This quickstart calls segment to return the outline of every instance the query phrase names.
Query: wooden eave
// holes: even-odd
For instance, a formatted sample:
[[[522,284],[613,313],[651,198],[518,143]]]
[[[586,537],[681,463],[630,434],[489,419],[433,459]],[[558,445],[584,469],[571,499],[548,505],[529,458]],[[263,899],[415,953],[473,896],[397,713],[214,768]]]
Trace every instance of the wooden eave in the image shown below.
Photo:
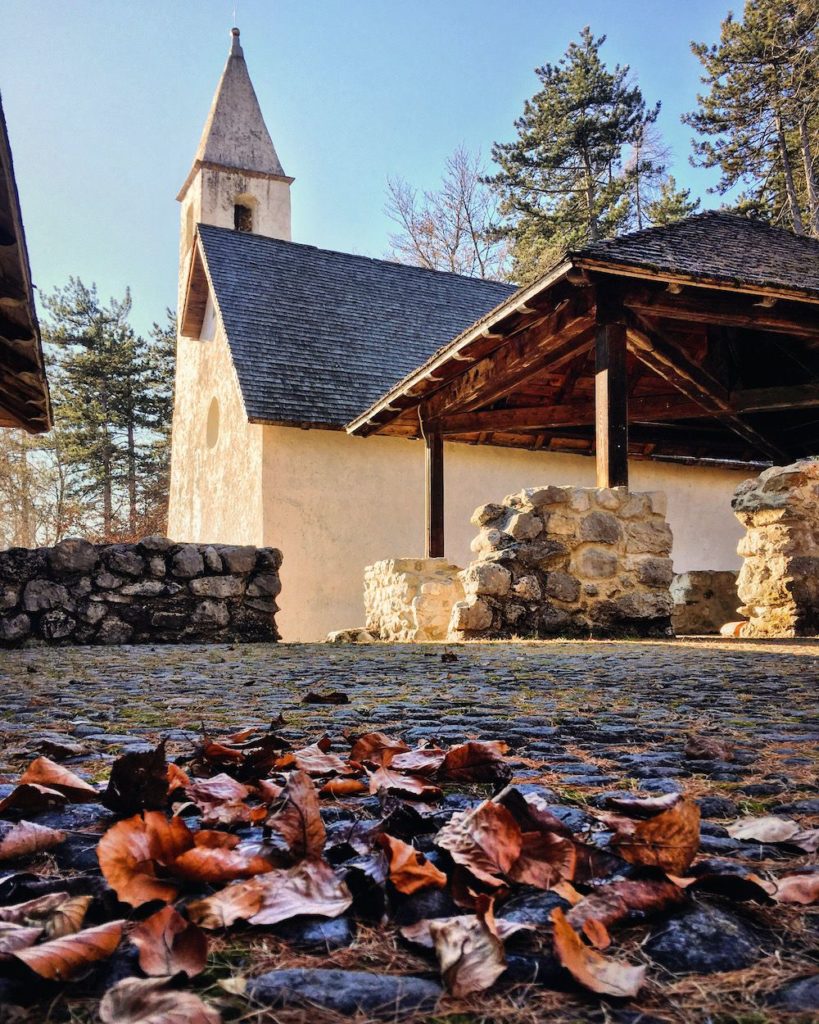
[[[0,104],[0,427],[19,427],[30,433],[47,432],[53,424],[52,411],[25,237],[9,142],[2,110]]]

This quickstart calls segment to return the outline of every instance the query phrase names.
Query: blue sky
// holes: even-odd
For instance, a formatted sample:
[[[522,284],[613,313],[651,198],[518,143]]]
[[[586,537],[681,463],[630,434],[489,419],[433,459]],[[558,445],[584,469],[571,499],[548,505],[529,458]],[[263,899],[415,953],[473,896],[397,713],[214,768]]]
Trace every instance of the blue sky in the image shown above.
[[[383,212],[386,178],[399,174],[422,188],[435,185],[447,156],[460,143],[488,154],[492,142],[509,140],[525,99],[537,89],[534,66],[556,61],[585,24],[609,38],[603,51],[608,64],[629,63],[648,103],[663,100],[660,128],[672,151],[674,175],[713,206],[718,200],[704,193],[714,176],[688,166],[690,131],[678,119],[695,104],[700,66],[689,50],[690,39],[715,41],[729,5],[719,0],[483,0],[235,0],[249,70],[285,171],[293,177],[293,236],[296,241],[375,256],[385,255],[390,224]],[[176,300],[178,212],[175,196],[186,175],[227,53],[234,0],[0,0],[4,47],[0,84],[11,138],[35,283],[46,292],[73,274],[97,283],[104,297],[133,289],[136,326],[143,331]]]

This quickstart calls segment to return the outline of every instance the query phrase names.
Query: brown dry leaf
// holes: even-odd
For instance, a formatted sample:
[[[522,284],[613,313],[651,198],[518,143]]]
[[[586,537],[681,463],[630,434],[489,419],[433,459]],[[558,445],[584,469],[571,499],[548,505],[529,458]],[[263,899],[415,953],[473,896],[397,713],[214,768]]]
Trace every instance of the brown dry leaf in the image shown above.
[[[577,930],[584,927],[587,922],[594,920],[606,926],[615,924],[633,915],[644,917],[685,902],[685,892],[676,884],[670,881],[654,880],[637,881],[625,880],[599,886],[575,905],[567,914],[568,923]]]
[[[44,895],[21,903],[0,908],[0,921],[21,924],[32,921],[39,921],[47,919],[54,911],[71,898],[68,892],[62,891]]]
[[[676,798],[669,801],[658,797],[652,805],[648,800],[630,802],[634,816],[604,815],[603,819],[615,833],[610,848],[630,863],[657,866],[668,872],[679,875],[684,873],[696,856],[700,840],[699,830],[700,816],[699,807],[692,798],[677,793],[665,795]],[[621,800],[620,807],[627,803]],[[657,806],[663,807],[656,813]]]
[[[17,785],[14,790],[0,802],[0,815],[9,810],[38,813],[62,806],[67,802],[65,795],[57,790],[31,783]]]
[[[186,786],[187,797],[202,811],[202,819],[205,824],[237,824],[254,820],[256,810],[243,803],[253,790],[223,772],[211,778],[205,780],[195,779]]]
[[[445,986],[454,997],[459,998],[490,988],[506,968],[503,942],[499,936],[492,913],[492,901],[482,896],[475,916],[460,917],[429,921],[429,928]]]
[[[553,937],[555,952],[560,962],[580,984],[597,993],[623,998],[634,997],[643,983],[646,967],[635,967],[620,961],[610,959],[584,945],[583,941],[568,922],[562,910],[557,908],[550,913],[554,928]]]
[[[48,938],[53,939],[77,933],[81,930],[88,909],[93,899],[91,895],[81,895],[67,898],[60,905],[56,907],[50,917],[46,920],[45,931]]]
[[[34,784],[58,791],[64,795],[69,802],[92,802],[99,799],[100,795],[96,789],[67,769],[45,757],[39,757],[31,763],[19,780],[21,784]]]
[[[198,974],[206,967],[208,947],[207,937],[201,929],[181,916],[173,907],[166,906],[139,924],[131,933],[129,937],[139,950],[139,965],[145,974],[153,976],[172,976],[182,971],[190,978]]]
[[[282,835],[294,859],[320,857],[323,850],[326,838],[326,830],[320,812],[319,797],[309,774],[303,771],[291,772],[282,793],[283,805],[267,819],[266,825]]]
[[[356,795],[367,792],[369,788],[367,783],[360,779],[340,778],[333,778],[320,787],[319,794],[322,796],[331,796],[340,797]]]
[[[606,950],[611,944],[611,939],[606,927],[602,922],[595,918],[590,918],[583,923],[582,929],[585,935],[594,947],[599,950]]]
[[[220,845],[201,842],[178,856],[169,867],[175,876],[197,883],[221,884],[240,879],[246,879],[272,870],[273,866],[268,859],[258,854],[254,845],[249,849],[244,849],[240,846],[230,848],[238,837],[225,836],[231,842]]]
[[[3,921],[0,925],[0,962],[11,958],[11,954],[30,947],[35,943],[42,933],[43,928],[35,926],[29,926]]]
[[[100,799],[102,804],[119,815],[132,815],[143,810],[158,810],[165,807],[169,793],[167,764],[165,754],[165,740],[162,740],[153,751],[125,753],[115,760],[112,766],[107,787]]]
[[[447,883],[447,876],[433,864],[419,851],[409,844],[386,834],[382,834],[378,839],[378,844],[387,850],[390,862],[389,877],[392,884],[399,892],[408,895],[425,888],[443,888]]]
[[[819,902],[819,872],[810,874],[795,874],[782,877],[776,880],[775,887],[771,894],[778,902],[792,904],[808,905]]]
[[[180,818],[167,819],[161,812],[149,811],[117,823],[107,831],[98,844],[97,853],[102,873],[121,901],[136,906],[155,899],[170,902],[177,897],[178,886],[174,881],[157,877],[157,866],[167,869],[185,852],[193,848],[194,842],[191,832]]]
[[[580,892],[568,881],[562,881],[552,886],[551,891],[560,896],[573,906],[577,904],[584,898]]]
[[[715,737],[689,734],[684,751],[684,756],[691,760],[707,760],[714,759],[728,761],[734,760],[734,749],[730,744]]]
[[[410,943],[430,950],[434,949],[434,941],[429,927],[434,921],[445,922],[457,921],[464,922],[469,922],[473,917],[472,913],[448,918],[430,919],[423,919],[410,925],[403,926],[399,930],[403,937]],[[537,926],[527,923],[510,921],[504,918],[494,919],[493,928],[496,935],[504,941],[510,937],[523,931],[533,932],[537,930]],[[475,906],[482,906],[478,901],[485,897],[476,897]]]
[[[248,920],[259,911],[262,905],[262,892],[258,876],[248,881],[233,884],[205,899],[189,903],[186,910],[192,921],[209,930],[228,927],[240,919]]]
[[[795,821],[774,816],[760,816],[740,819],[727,827],[727,831],[732,838],[740,840],[751,840],[763,843],[773,843],[786,842],[794,838],[800,831],[800,827]]]
[[[222,767],[242,763],[246,757],[243,751],[215,741],[205,735],[201,746],[197,752],[199,758],[208,764]]]
[[[497,782],[510,778],[511,770],[504,757],[509,748],[504,741],[469,741],[450,748],[445,757],[439,772],[440,778],[450,781],[465,782]]]
[[[571,880],[574,876],[577,858],[574,841],[551,832],[527,832],[522,834],[520,854],[508,872],[510,879],[521,884],[528,884],[544,890],[552,889],[560,880]]]
[[[353,745],[350,756],[356,762],[369,762],[384,767],[388,766],[396,755],[409,751],[410,747],[402,741],[387,736],[379,732],[372,732],[360,736]]]
[[[0,861],[10,860],[26,856],[31,856],[50,849],[64,841],[66,834],[57,830],[25,821],[21,821],[12,826],[0,821]]]
[[[808,853],[816,853],[819,849],[819,829],[810,829],[806,830],[801,830],[794,835],[789,841],[790,844],[798,847]]]
[[[441,798],[442,792],[440,788],[429,783],[422,778],[410,775],[405,775],[390,768],[381,767],[369,775],[369,789],[371,794],[388,794],[407,799],[428,800],[437,800]]]
[[[352,897],[346,885],[326,862],[319,860],[305,861],[286,871],[273,871],[256,879],[262,894],[262,903],[260,909],[249,920],[251,924],[270,925],[294,916],[307,914],[333,918],[339,916],[351,905]]]
[[[170,762],[167,766],[167,775],[168,789],[169,795],[179,789],[185,789],[189,786],[191,782],[190,778],[184,770],[180,768],[177,764]]]
[[[433,776],[440,768],[444,761],[446,753],[443,749],[435,747],[419,747],[397,755],[393,757],[391,765],[395,770],[425,777]]]
[[[315,776],[331,775],[338,774],[342,775],[355,773],[355,769],[351,767],[336,754],[329,753],[331,746],[329,738],[325,736],[316,743],[284,755],[275,762],[277,768],[288,768],[292,766],[299,770]]]
[[[125,978],[107,991],[100,1004],[99,1011],[101,1024],[222,1024],[222,1017],[216,1009],[206,1004],[196,994],[167,988],[167,979],[151,978],[147,979]]]
[[[436,846],[447,850],[455,861],[469,870],[476,878],[493,886],[499,886],[521,854],[522,835],[518,824],[506,808],[491,801],[485,801],[472,811],[455,813],[450,820],[435,837]]]
[[[89,964],[110,957],[119,945],[125,921],[119,920],[52,940],[40,945],[16,952],[14,956],[39,975],[49,980],[62,981],[69,979],[77,970]]]

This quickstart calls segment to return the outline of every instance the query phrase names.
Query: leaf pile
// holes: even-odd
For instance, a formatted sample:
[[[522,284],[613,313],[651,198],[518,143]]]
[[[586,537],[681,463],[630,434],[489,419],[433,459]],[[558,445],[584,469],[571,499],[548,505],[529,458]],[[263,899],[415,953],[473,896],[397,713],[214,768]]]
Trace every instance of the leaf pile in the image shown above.
[[[573,981],[592,993],[618,998],[633,998],[645,982],[646,969],[610,952],[618,940],[611,930],[675,911],[701,893],[762,904],[808,905],[819,901],[819,874],[806,869],[776,876],[757,875],[724,861],[696,860],[700,839],[699,807],[685,794],[611,799],[589,829],[574,832],[538,788],[509,785],[513,769],[504,743],[473,740],[450,747],[415,746],[376,731],[353,737],[347,754],[335,750],[327,737],[293,750],[274,724],[266,734],[245,730],[217,739],[206,736],[184,766],[166,761],[165,747],[119,758],[99,790],[45,756],[35,759],[0,806],[0,860],[13,865],[60,849],[69,833],[28,820],[69,804],[100,802],[118,817],[99,838],[96,851],[104,885],[80,894],[25,873],[0,878],[0,981],[28,972],[51,984],[78,980],[126,943],[136,948],[141,975],[121,981],[105,994],[99,1010],[102,1021],[166,1021],[173,1006],[191,1019],[217,1023],[220,1011],[177,985],[202,973],[208,960],[209,934],[237,927],[268,929],[303,916],[350,917],[392,929],[391,917],[427,890],[438,890],[459,912],[435,918],[414,917],[398,931],[407,946],[435,959],[447,992],[456,998],[487,990],[501,980],[507,968],[507,944],[551,955]],[[782,817],[739,820],[730,830],[736,838],[815,854],[819,833]],[[504,919],[503,906],[510,898],[534,890],[554,895],[550,924],[527,924]],[[41,881],[52,887],[17,903],[3,898]],[[466,797],[455,787],[483,788],[483,799]]]

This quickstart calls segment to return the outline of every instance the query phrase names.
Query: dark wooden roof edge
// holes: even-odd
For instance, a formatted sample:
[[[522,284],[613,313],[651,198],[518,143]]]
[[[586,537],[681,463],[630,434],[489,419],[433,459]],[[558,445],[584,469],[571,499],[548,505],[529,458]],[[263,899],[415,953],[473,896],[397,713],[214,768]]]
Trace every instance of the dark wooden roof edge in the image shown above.
[[[533,284],[522,287],[460,334],[439,349],[424,363],[393,386],[385,395],[346,426],[347,433],[366,436],[378,426],[373,422],[380,414],[391,411],[391,402],[401,395],[405,395],[451,361],[473,360],[461,354],[464,349],[488,334],[510,316],[521,311],[527,304],[548,290],[571,271],[574,265],[570,258],[563,256]]]
[[[9,310],[10,322],[15,327],[13,343],[5,346],[0,323],[0,370],[2,370],[4,357],[3,350],[8,349],[8,356],[28,362],[33,369],[24,372],[17,370],[22,391],[31,396],[22,403],[37,410],[35,415],[16,408],[6,408],[8,416],[19,426],[31,433],[45,433],[53,426],[53,412],[45,367],[41,335],[34,297],[34,289],[10,142],[1,97],[0,98],[0,185],[5,179],[5,186],[0,193],[0,213],[5,212],[12,234],[2,247],[4,251],[0,274],[6,284],[19,285],[19,298]],[[19,337],[17,333],[20,328],[30,331],[30,341]],[[19,323],[19,314],[24,316],[24,324]],[[8,268],[17,279],[7,273]]]

